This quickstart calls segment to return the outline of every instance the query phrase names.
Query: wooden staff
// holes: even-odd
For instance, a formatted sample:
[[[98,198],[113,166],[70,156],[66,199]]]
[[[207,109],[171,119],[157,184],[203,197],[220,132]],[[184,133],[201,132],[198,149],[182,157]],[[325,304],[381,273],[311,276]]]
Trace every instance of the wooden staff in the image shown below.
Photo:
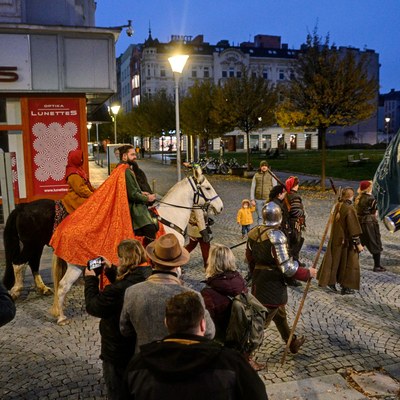
[[[285,189],[287,192],[287,189],[285,183],[282,182],[270,169],[269,167],[267,171],[271,176],[271,177],[275,179],[278,183],[282,185]]]
[[[306,285],[294,322],[291,329],[289,338],[286,344],[285,350],[281,360],[281,366],[283,366],[285,362],[291,342],[293,338],[295,330],[301,314],[309,288],[311,284],[311,278],[309,278]],[[320,245],[313,263],[312,268],[316,268],[322,249],[324,243],[330,226],[333,220],[334,215],[334,211],[336,207],[337,202],[335,202],[334,206],[333,206],[322,237],[321,240]],[[336,195],[337,192],[332,180],[330,179],[331,187]],[[339,191],[340,194],[340,188]]]

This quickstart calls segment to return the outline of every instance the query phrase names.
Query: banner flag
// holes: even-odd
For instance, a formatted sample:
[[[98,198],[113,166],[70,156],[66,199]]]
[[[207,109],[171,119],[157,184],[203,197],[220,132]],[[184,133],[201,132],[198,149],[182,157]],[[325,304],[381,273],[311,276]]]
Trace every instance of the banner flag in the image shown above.
[[[388,145],[383,158],[375,173],[373,181],[373,194],[377,201],[379,217],[382,219],[394,209],[400,206],[400,129]]]

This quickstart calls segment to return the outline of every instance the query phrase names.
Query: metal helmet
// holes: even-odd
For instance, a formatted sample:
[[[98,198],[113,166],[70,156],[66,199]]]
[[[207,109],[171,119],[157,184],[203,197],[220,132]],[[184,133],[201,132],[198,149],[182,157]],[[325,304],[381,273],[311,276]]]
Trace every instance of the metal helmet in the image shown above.
[[[277,227],[281,224],[282,220],[282,212],[281,207],[274,202],[269,202],[262,208],[263,224],[269,227]]]

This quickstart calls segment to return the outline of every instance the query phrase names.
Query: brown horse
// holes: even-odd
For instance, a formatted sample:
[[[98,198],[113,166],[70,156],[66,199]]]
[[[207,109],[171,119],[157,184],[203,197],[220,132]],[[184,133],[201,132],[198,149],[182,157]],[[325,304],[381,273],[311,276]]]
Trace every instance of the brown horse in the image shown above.
[[[47,295],[52,293],[52,289],[45,285],[39,273],[40,260],[43,252],[44,246],[49,244],[50,239],[52,235],[55,215],[55,201],[48,199],[42,199],[27,203],[19,204],[10,214],[6,222],[4,230],[4,243],[6,263],[6,268],[3,282],[6,288],[10,290],[11,296],[15,299],[19,297],[23,288],[23,283],[26,266],[29,265],[31,269],[37,290],[41,293]]]

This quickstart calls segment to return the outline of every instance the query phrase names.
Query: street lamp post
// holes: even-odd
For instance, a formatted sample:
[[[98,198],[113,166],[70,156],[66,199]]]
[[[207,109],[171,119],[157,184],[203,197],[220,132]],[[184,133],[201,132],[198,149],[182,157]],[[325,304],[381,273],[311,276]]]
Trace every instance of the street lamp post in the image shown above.
[[[118,104],[113,104],[110,108],[112,115],[111,114],[114,124],[114,142],[115,144],[118,143],[117,140],[117,115],[120,109],[120,105]]]
[[[162,137],[161,139],[162,143],[161,147],[162,145],[162,164],[164,164],[164,153],[165,149],[164,145],[165,137],[165,132],[163,128],[162,130]]]
[[[385,125],[387,136],[387,147],[389,143],[389,125],[391,118],[389,117],[385,117]]]
[[[92,123],[90,122],[87,123],[88,137],[88,142],[92,141],[90,139],[90,132],[92,127]]]
[[[177,161],[177,180],[180,181],[181,179],[181,143],[180,132],[179,109],[179,79],[187,60],[190,57],[187,55],[176,55],[168,58],[175,78],[175,98],[176,120],[176,139]]]

